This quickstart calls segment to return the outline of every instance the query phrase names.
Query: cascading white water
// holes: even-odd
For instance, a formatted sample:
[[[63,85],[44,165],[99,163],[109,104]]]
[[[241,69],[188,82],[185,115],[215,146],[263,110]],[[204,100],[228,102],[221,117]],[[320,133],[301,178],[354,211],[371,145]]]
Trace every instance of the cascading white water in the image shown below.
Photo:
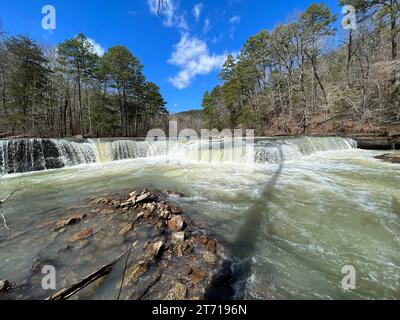
[[[252,162],[261,163],[279,163],[284,161],[300,159],[305,156],[318,152],[334,150],[344,150],[356,148],[356,143],[352,140],[336,137],[300,137],[298,138],[268,139],[258,139],[253,143],[248,143],[244,140],[239,139],[207,141],[203,140],[185,141],[147,141],[125,140],[107,140],[103,139],[78,141],[55,139],[34,139],[0,140],[0,174],[46,170],[100,162],[110,162],[119,160],[156,157],[165,157],[171,160],[187,160],[205,162],[232,162],[247,163]]]

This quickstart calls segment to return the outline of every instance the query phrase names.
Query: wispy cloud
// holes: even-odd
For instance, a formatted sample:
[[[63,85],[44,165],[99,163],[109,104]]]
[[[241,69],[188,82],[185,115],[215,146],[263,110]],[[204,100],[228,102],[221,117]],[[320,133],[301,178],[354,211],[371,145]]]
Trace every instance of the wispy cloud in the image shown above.
[[[229,35],[232,40],[234,38],[234,34],[238,27],[241,21],[241,16],[235,15],[236,16],[232,16],[229,20],[230,28],[229,33],[231,34]]]
[[[88,38],[89,43],[93,46],[93,53],[95,53],[100,56],[103,56],[105,53],[105,49],[99,44],[94,40],[90,38]]]
[[[165,26],[170,27],[176,27],[183,31],[188,31],[189,27],[186,19],[185,14],[179,14],[177,11],[178,7],[174,0],[168,0],[168,2],[160,7],[160,14],[163,18],[163,22]],[[158,15],[159,5],[159,0],[147,0],[150,12],[155,15]]]
[[[193,16],[196,18],[196,22],[197,20],[198,22],[201,15],[203,8],[203,4],[201,3],[199,3],[195,5],[192,11]]]
[[[203,28],[203,33],[206,34],[211,30],[212,26],[210,20],[207,18],[206,17]]]
[[[168,61],[171,64],[180,67],[181,71],[175,76],[169,79],[170,83],[175,87],[181,90],[187,88],[198,75],[206,75],[221,68],[226,59],[227,55],[225,54],[218,55],[209,53],[209,50],[206,42],[195,37],[190,37],[187,33],[182,35],[180,42],[174,46],[174,50],[171,57]]]

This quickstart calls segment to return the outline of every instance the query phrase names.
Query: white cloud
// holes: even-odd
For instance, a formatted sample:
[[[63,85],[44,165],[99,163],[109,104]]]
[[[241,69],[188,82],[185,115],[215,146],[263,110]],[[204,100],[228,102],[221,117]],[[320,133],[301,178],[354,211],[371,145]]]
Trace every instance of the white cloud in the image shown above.
[[[203,33],[206,34],[209,32],[212,27],[211,24],[210,20],[208,18],[206,19],[205,20],[203,28]]]
[[[196,22],[197,20],[198,22],[203,9],[203,4],[201,3],[199,3],[195,5],[192,11],[193,16],[196,18]]]
[[[184,14],[177,14],[177,6],[173,0],[169,0],[165,3],[159,7],[159,0],[147,0],[148,5],[151,13],[155,15],[160,14],[163,18],[163,22],[165,26],[170,27],[176,27],[184,31],[188,31],[189,27]],[[160,13],[159,11],[160,8]]]
[[[103,56],[105,52],[105,49],[99,44],[94,40],[90,38],[88,38],[89,43],[93,46],[93,53],[95,53],[100,56]]]
[[[241,20],[241,17],[239,16],[234,16],[230,18],[229,21],[230,24],[239,24]]]
[[[218,55],[214,54],[210,55],[207,43],[195,37],[190,37],[187,33],[182,35],[180,42],[174,46],[174,51],[171,57],[168,61],[169,63],[181,68],[181,71],[175,76],[170,78],[169,80],[172,85],[179,89],[186,89],[198,75],[206,75],[213,71],[220,69],[225,61],[227,56],[226,54]]]
[[[232,16],[229,20],[230,28],[229,33],[230,31],[230,38],[234,39],[234,34],[237,29],[239,24],[240,24],[241,20],[241,16],[235,15],[237,16]]]

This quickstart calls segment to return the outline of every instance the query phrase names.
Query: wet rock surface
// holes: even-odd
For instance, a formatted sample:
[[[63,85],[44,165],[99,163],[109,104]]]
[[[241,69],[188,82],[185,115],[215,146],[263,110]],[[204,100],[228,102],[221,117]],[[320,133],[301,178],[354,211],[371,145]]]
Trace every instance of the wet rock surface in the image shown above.
[[[10,289],[9,283],[4,280],[0,280],[0,299],[45,299],[61,289],[69,287],[119,257],[109,274],[98,279],[69,299],[125,299],[162,300],[205,299],[217,276],[224,272],[227,262],[223,259],[224,249],[219,243],[197,227],[176,205],[165,201],[169,195],[148,190],[142,190],[113,195],[106,197],[86,200],[76,212],[52,221],[41,221],[36,229],[44,236],[48,237],[50,252],[57,252],[56,256],[52,255],[37,256],[29,273],[22,282],[18,283]],[[47,265],[52,265],[57,271],[57,288],[52,291],[42,289],[42,268]]]
[[[376,157],[376,159],[382,160],[386,162],[400,164],[400,153],[394,153],[390,154],[387,154]]]

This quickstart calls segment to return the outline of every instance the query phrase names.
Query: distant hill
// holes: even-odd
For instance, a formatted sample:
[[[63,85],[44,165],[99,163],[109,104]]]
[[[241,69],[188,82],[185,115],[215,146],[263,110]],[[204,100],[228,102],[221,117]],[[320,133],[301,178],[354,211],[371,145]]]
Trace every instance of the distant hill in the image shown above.
[[[200,133],[200,130],[204,128],[203,114],[203,110],[189,110],[191,111],[187,111],[174,114],[170,115],[170,120],[174,120],[178,121],[178,130],[187,129],[193,129]]]

